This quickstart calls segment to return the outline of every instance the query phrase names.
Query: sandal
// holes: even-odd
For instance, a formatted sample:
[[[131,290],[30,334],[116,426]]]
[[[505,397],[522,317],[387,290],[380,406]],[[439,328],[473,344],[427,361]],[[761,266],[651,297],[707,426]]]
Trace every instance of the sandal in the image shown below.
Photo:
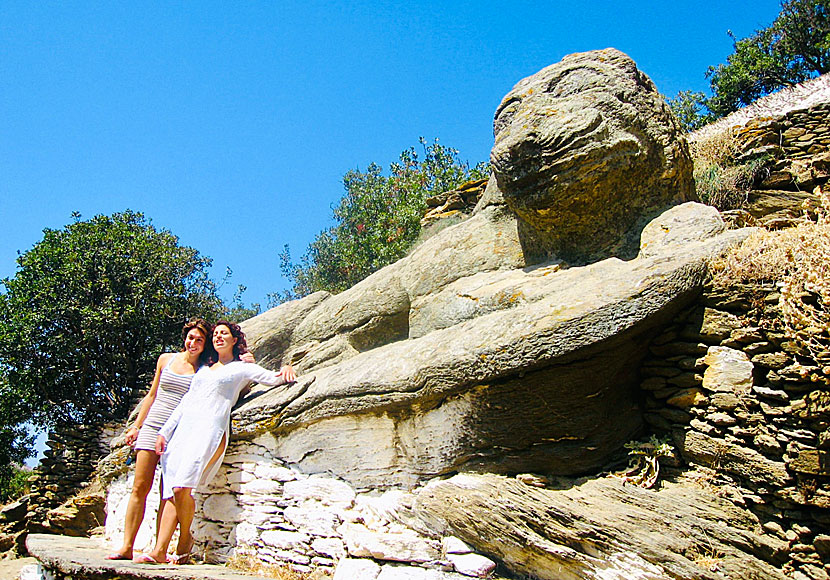
[[[188,548],[186,552],[182,554],[175,554],[168,557],[168,562],[175,565],[183,565],[188,563],[190,559],[191,555],[195,542],[195,541],[191,536],[191,541]]]
[[[157,560],[148,554],[143,554],[133,559],[133,563],[148,564],[164,564],[169,562],[169,559],[165,558],[164,560]]]
[[[126,556],[120,553],[116,552],[105,556],[106,561],[107,560],[132,560],[132,556]]]

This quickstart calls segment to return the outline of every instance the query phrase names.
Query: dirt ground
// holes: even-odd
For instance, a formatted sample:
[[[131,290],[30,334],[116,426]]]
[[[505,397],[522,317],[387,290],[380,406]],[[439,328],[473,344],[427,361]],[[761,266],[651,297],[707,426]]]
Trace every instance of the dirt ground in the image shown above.
[[[27,564],[33,564],[37,561],[35,558],[27,557],[26,558],[8,559],[4,559],[0,560],[0,580],[18,580],[20,569]]]

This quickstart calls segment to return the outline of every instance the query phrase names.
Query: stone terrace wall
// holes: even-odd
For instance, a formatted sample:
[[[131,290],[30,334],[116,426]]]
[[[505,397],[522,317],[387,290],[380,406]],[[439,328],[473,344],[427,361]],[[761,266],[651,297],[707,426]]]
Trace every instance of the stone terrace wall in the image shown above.
[[[50,435],[46,442],[48,448],[44,453],[44,457],[29,480],[31,493],[28,513],[26,514],[27,526],[30,530],[39,530],[48,519],[48,514],[81,489],[89,484],[99,460],[110,452],[109,442],[123,429],[123,425],[111,425],[81,425],[56,429]]]
[[[275,454],[275,438],[267,433],[251,441],[231,440],[222,468],[205,492],[196,494],[197,507],[194,528],[198,554],[209,562],[224,562],[233,554],[252,554],[264,562],[288,565],[300,573],[315,570],[333,572],[336,567],[338,580],[365,580],[383,573],[385,577],[429,578],[433,580],[462,580],[471,576],[485,576],[497,565],[453,537],[438,538],[410,513],[416,491],[357,490],[335,477],[325,474],[308,475],[281,461]],[[107,521],[121,508],[110,493]],[[120,542],[121,532],[117,529],[106,538],[112,543]],[[122,473],[110,487],[125,487],[119,482],[130,477]],[[149,510],[144,525],[153,526],[152,515]]]
[[[810,108],[790,111],[779,117],[761,117],[750,120],[744,125],[734,129],[734,134],[742,153],[753,151],[756,155],[760,152],[770,154],[777,158],[785,157],[791,160],[808,158],[826,151],[830,148],[830,103],[823,103]]]
[[[830,73],[782,90],[757,100],[753,103],[731,114],[692,133],[687,137],[691,141],[703,140],[729,130],[738,130],[744,126],[752,124],[762,124],[773,119],[787,118],[793,119],[792,113],[809,109],[830,102]]]
[[[760,326],[761,312],[774,313],[778,300],[777,288],[772,285],[719,290],[707,287],[697,306],[686,311],[650,345],[650,355],[642,368],[647,420],[658,434],[671,435],[683,461],[706,468],[701,473],[701,484],[713,483],[734,502],[751,510],[760,520],[765,531],[786,540],[790,546],[789,560],[783,568],[795,578],[827,579],[830,568],[830,420],[830,351],[812,358],[781,332]]]

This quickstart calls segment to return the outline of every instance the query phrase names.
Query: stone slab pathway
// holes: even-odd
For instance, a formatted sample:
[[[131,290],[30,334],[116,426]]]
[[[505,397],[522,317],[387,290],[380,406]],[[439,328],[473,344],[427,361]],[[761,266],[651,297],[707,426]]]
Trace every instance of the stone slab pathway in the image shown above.
[[[117,578],[121,580],[134,579],[207,580],[248,580],[261,579],[264,577],[245,574],[222,566],[205,564],[176,566],[169,564],[139,564],[128,561],[107,561],[105,557],[111,550],[106,549],[95,539],[42,534],[30,534],[25,542],[30,555],[36,558],[45,567],[79,579],[92,580]]]

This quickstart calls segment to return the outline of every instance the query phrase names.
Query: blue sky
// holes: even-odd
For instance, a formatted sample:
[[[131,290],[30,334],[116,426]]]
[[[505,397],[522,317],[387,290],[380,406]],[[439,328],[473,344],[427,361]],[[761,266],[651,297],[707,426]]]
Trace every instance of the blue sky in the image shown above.
[[[43,228],[59,228],[70,222],[73,210],[87,218],[132,208],[214,260],[214,278],[221,278],[227,266],[235,273],[221,295],[229,300],[238,283],[249,287],[244,300],[266,302],[266,294],[288,287],[279,270],[278,252],[288,243],[296,260],[319,231],[330,225],[331,205],[342,196],[342,174],[376,161],[385,167],[421,136],[455,148],[472,163],[487,159],[492,143],[492,115],[499,101],[517,81],[573,52],[614,47],[629,54],[667,96],[684,89],[706,91],[705,68],[724,61],[733,48],[727,29],[742,37],[772,22],[780,9],[777,0],[734,1],[724,3],[623,1],[565,2],[274,2],[39,2],[0,0],[0,278],[14,275],[16,255],[41,240]]]

